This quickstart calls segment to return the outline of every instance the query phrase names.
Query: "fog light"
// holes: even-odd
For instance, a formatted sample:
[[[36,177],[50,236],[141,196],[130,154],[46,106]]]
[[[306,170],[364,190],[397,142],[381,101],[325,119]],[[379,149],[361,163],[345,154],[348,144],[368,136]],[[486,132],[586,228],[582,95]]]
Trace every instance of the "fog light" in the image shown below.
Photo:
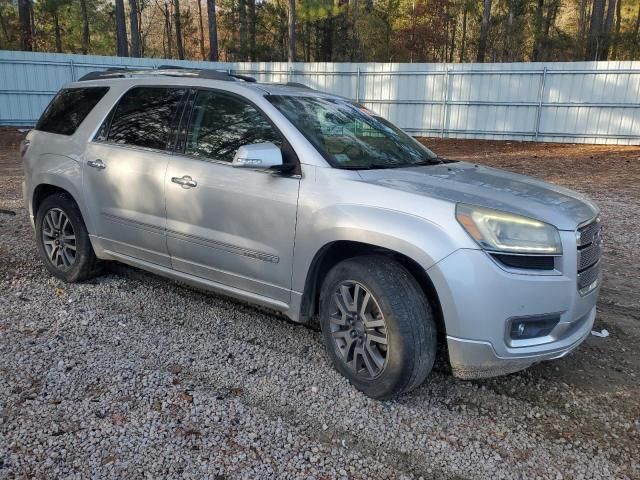
[[[550,334],[560,320],[560,315],[553,315],[551,316],[524,317],[512,319],[510,323],[510,338],[514,340],[519,340],[537,338],[546,336]]]

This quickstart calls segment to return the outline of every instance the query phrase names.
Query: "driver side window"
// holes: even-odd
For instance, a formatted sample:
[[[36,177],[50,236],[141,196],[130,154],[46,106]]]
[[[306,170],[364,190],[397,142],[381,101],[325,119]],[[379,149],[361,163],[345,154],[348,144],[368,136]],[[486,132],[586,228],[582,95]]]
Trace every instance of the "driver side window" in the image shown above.
[[[271,142],[280,147],[282,142],[280,136],[260,111],[250,104],[237,97],[212,91],[201,90],[197,93],[194,103],[187,133],[185,153],[192,156],[215,160],[231,162],[238,148],[244,145],[258,143]]]

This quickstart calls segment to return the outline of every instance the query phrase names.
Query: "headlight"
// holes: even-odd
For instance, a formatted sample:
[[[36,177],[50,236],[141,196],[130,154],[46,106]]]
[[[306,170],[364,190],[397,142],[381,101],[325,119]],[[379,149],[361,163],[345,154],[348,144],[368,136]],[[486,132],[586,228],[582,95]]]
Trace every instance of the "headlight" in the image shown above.
[[[562,253],[562,248],[559,234],[556,228],[548,224],[529,218],[501,211],[464,204],[456,204],[456,218],[470,236],[476,240],[481,247],[488,250],[509,253],[558,255]]]

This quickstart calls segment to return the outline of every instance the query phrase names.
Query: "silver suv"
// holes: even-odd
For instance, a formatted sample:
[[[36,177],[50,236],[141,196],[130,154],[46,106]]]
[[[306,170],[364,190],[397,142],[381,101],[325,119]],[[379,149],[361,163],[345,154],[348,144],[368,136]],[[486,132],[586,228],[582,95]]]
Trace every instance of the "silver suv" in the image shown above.
[[[114,260],[280,311],[296,322],[319,323],[330,360],[357,388],[373,398],[389,398],[419,386],[432,370],[438,340],[446,345],[453,375],[463,378],[479,378],[515,372],[539,361],[563,357],[584,340],[593,325],[601,276],[600,210],[581,194],[531,178],[491,168],[443,159],[361,104],[295,84],[264,84],[218,71],[164,68],[153,71],[112,70],[92,73],[59,91],[21,147],[25,172],[24,195],[43,262],[52,274],[68,282],[81,281],[99,272],[100,260]]]

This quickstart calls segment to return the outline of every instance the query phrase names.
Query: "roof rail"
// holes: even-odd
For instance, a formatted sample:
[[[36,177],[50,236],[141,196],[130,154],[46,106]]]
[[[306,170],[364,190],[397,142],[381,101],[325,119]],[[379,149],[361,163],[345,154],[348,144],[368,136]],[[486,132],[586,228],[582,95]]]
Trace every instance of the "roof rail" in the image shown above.
[[[285,85],[289,87],[300,88],[312,90],[314,90],[313,88],[301,83],[297,82],[287,82]]]
[[[98,71],[90,72],[82,77],[77,81],[84,81],[115,78],[122,78],[134,76],[157,75],[179,77],[191,77],[225,81],[233,81],[242,80],[246,82],[256,82],[255,78],[243,75],[238,75],[223,71],[210,69],[200,69],[187,67],[168,65],[162,65],[155,69],[145,69],[109,68],[103,71]]]

